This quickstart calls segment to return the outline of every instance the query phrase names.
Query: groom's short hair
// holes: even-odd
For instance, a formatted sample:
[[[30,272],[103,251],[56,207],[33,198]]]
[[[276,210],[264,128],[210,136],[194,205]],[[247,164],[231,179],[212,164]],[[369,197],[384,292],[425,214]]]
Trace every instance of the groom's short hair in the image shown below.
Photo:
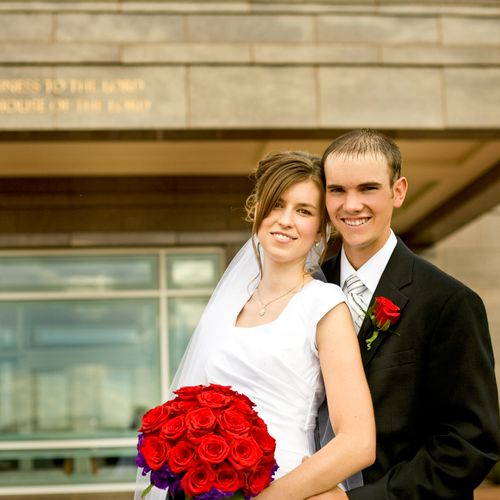
[[[347,157],[363,156],[367,155],[380,156],[386,159],[390,171],[391,185],[401,176],[401,169],[402,159],[400,150],[398,146],[392,139],[377,131],[370,129],[357,129],[346,133],[335,139],[327,148],[323,154],[321,161],[321,165],[324,173],[324,166],[328,156]]]

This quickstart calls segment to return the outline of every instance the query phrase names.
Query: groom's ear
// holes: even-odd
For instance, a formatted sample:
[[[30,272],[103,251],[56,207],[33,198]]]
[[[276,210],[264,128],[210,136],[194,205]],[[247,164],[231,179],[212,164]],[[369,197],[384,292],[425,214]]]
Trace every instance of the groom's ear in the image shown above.
[[[397,208],[401,207],[404,201],[408,188],[408,182],[406,177],[400,177],[395,181],[392,189],[393,191],[393,208]]]

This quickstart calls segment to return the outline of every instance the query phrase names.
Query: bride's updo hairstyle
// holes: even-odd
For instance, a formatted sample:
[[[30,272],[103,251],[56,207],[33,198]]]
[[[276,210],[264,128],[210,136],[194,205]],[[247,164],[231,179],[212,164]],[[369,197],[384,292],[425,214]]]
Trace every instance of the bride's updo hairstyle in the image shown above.
[[[259,162],[251,177],[254,183],[254,187],[245,204],[246,214],[246,221],[252,223],[252,235],[256,235],[262,222],[270,213],[282,196],[289,188],[298,183],[311,180],[317,186],[320,197],[320,229],[324,245],[322,247],[326,247],[327,224],[328,220],[325,202],[325,195],[320,158],[307,152],[295,151],[271,152]],[[255,249],[258,256],[258,249]]]

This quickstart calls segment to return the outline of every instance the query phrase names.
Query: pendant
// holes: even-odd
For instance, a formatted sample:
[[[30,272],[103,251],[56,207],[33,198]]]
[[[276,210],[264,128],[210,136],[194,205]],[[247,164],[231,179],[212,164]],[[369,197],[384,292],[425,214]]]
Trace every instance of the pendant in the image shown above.
[[[266,312],[266,308],[265,307],[261,309],[258,312],[258,313],[260,317],[264,316]]]

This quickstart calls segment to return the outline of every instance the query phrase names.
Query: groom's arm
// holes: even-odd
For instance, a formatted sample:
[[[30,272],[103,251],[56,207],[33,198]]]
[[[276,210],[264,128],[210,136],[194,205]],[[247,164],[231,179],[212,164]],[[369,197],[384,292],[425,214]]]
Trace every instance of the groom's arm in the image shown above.
[[[479,485],[499,457],[500,442],[497,392],[495,380],[493,357],[485,310],[480,298],[467,288],[460,288],[446,301],[436,322],[428,350],[427,374],[423,372],[425,392],[422,397],[427,412],[426,421],[421,423],[422,445],[413,457],[407,461],[396,464],[377,481],[348,492],[349,500],[385,500],[389,498],[403,498],[407,500],[425,500],[443,498],[463,498],[465,492],[469,492]]]

